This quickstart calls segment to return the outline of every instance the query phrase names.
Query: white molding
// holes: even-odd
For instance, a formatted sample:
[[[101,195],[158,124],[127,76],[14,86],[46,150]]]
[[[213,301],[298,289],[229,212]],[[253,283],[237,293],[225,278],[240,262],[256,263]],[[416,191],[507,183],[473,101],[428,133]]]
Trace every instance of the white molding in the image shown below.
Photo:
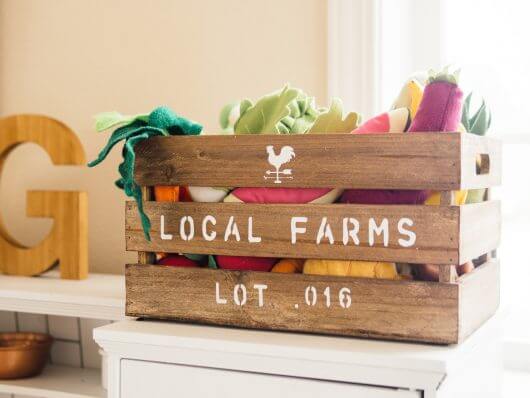
[[[380,108],[380,91],[379,87],[380,75],[380,56],[381,52],[380,33],[380,0],[328,0],[328,97],[337,97],[342,99],[345,109],[360,112],[365,119],[374,115]]]

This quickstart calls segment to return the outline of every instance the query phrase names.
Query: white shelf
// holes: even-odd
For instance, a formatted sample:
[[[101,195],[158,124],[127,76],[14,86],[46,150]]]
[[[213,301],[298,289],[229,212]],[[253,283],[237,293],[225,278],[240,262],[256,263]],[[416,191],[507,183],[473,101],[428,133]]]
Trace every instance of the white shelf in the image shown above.
[[[125,286],[124,277],[120,275],[100,274],[90,274],[86,280],[70,280],[60,279],[58,271],[50,271],[37,277],[25,277],[0,275],[0,311],[11,311],[98,319],[107,320],[125,320]]]
[[[45,398],[100,398],[105,397],[106,392],[101,386],[101,381],[100,370],[48,365],[44,370],[42,374],[36,377],[17,380],[0,380],[0,393],[28,395]]]

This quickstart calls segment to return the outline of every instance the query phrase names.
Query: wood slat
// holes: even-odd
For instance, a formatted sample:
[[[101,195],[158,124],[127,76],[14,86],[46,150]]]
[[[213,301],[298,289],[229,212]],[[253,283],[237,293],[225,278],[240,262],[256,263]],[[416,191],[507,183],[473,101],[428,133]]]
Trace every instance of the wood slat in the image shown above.
[[[466,337],[470,335],[495,313],[499,305],[500,299],[500,262],[496,259],[492,259],[480,266],[472,272],[461,277],[459,281],[460,294],[459,313],[459,341],[463,341]]]
[[[458,338],[458,285],[411,281],[395,281],[296,274],[289,275],[270,273],[242,272],[143,265],[128,265],[126,271],[126,287],[127,291],[126,312],[127,316],[135,316],[251,328],[296,331],[399,340],[421,341],[445,344],[456,343]],[[242,285],[246,291],[245,302]]]
[[[135,202],[126,202],[126,250],[154,252],[175,252],[245,256],[343,259],[440,264],[456,264],[458,259],[459,206],[339,205],[272,205],[225,203],[170,203],[146,202],[144,208],[152,223],[151,242],[144,239]],[[354,218],[359,222],[358,245],[350,238],[347,245],[343,244],[343,218]],[[388,246],[384,246],[383,235],[373,234],[373,247],[369,241],[370,217],[376,226],[380,226],[384,219],[388,220]],[[399,220],[405,217],[413,221],[413,226],[401,225],[406,229],[415,233],[416,237],[414,244],[409,247],[400,246],[399,239],[410,241],[407,236],[398,231]],[[190,216],[194,222],[194,237],[190,240],[183,240],[180,234],[181,218]],[[323,216],[327,218],[335,244],[330,244],[328,238],[323,238],[320,244],[316,243]],[[211,242],[202,238],[202,221],[208,215],[215,216],[216,224],[207,223],[207,234],[214,230],[218,236]],[[307,223],[298,222],[297,227],[306,228],[306,232],[297,234],[297,242],[292,244],[291,227],[292,217],[307,217]],[[225,242],[224,237],[231,216],[238,226],[240,242],[232,234]],[[249,243],[248,217],[252,217],[253,237],[262,237],[259,243]],[[161,216],[164,216],[164,233],[172,235],[170,240],[161,240]],[[185,225],[185,235],[190,233],[189,218]]]
[[[501,220],[501,207],[499,201],[487,201],[485,202],[465,205],[459,207],[460,213],[460,228],[459,259],[458,264],[462,264],[494,250],[499,246],[500,242]]]
[[[320,187],[374,189],[424,189],[451,190],[460,188],[460,167],[461,133],[415,133],[411,134],[383,134],[361,135],[342,134],[312,135],[259,135],[172,137],[154,137],[137,144],[135,148],[136,154],[135,179],[139,185],[171,185],[253,187]],[[282,164],[282,169],[291,169],[291,175],[285,175],[280,184],[275,184],[273,179],[264,179],[267,170],[275,171],[269,162],[266,146],[273,145],[275,154],[279,154],[282,147],[291,146],[296,156],[289,162]]]
[[[461,176],[461,187],[464,189],[473,189],[486,188],[499,185],[501,184],[502,166],[502,145],[500,141],[486,137],[480,137],[473,134],[462,134],[461,167],[462,167]],[[482,162],[481,166],[483,170],[477,174],[477,157],[482,155]]]

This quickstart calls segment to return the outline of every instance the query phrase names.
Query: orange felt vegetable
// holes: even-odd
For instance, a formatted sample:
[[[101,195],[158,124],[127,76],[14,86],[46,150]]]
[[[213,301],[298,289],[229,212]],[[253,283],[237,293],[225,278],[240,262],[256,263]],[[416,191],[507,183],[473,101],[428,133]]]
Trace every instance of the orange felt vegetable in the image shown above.
[[[303,269],[304,259],[285,258],[280,260],[279,262],[275,264],[271,271],[271,272],[282,273],[301,273]]]
[[[179,192],[180,190],[179,186],[154,186],[154,192],[155,200],[158,202],[179,202]]]

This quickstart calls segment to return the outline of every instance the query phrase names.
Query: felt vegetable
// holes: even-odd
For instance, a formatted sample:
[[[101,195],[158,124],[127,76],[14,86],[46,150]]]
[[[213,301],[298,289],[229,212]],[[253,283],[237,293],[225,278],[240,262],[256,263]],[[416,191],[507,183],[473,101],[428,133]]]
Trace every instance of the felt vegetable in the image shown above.
[[[428,195],[427,191],[402,190],[391,190],[375,189],[371,190],[359,189],[346,189],[340,198],[340,203],[373,204],[420,204],[424,202]],[[388,112],[384,113],[368,120],[351,133],[358,134],[387,133],[400,132],[404,132],[407,128],[410,122],[409,111],[407,108],[401,108]]]
[[[312,126],[320,112],[315,106],[314,102],[314,98],[309,97],[300,90],[286,86],[281,90],[260,98],[254,105],[250,100],[246,99],[239,103],[239,113],[240,115],[233,128],[235,134],[295,134],[304,133]],[[223,117],[223,122],[229,129],[229,122],[225,122]]]
[[[398,274],[394,263],[382,262],[361,261],[339,260],[315,259],[309,259],[305,261],[303,272],[304,274],[323,275],[348,276],[367,278],[390,279],[396,280],[401,279],[400,275]]]
[[[219,268],[227,270],[245,270],[266,272],[270,271],[273,266],[278,260],[275,258],[256,257],[236,256],[230,256],[218,255],[216,257],[216,261]]]
[[[169,254],[157,261],[158,266],[159,265],[173,266],[180,267],[198,267],[199,265],[195,262],[185,256],[181,255],[173,254]]]
[[[418,279],[426,281],[432,281],[436,282],[439,278],[439,266],[430,264],[425,264],[423,265],[419,265],[415,266],[416,270],[415,271],[417,278]],[[474,268],[474,264],[470,261],[456,267],[457,274],[460,276],[466,273],[471,272]]]
[[[405,132],[410,123],[410,111],[406,108],[400,108],[387,112],[383,113],[375,117],[370,119],[357,128],[351,133],[358,134],[388,133],[400,133]]]
[[[487,132],[491,124],[491,113],[484,100],[482,99],[479,107],[475,113],[471,114],[471,104],[473,95],[471,92],[466,98],[464,102],[461,122],[468,132],[477,135],[484,136]],[[478,203],[484,201],[486,189],[476,189],[472,190],[469,190],[466,203]],[[480,169],[480,157],[477,161],[477,168]]]
[[[410,132],[441,132],[445,131],[452,132],[457,131],[462,113],[462,102],[463,94],[461,90],[458,86],[458,72],[451,75],[446,67],[442,72],[438,73],[431,72],[428,82],[424,90],[423,96],[417,113],[408,130]]]
[[[184,254],[183,256],[196,263],[203,266],[207,266],[209,268],[213,269],[217,269],[218,267],[215,257],[213,255],[197,254]]]
[[[154,186],[154,192],[155,200],[159,202],[179,202],[179,194],[180,190],[179,186]]]
[[[393,104],[391,109],[405,108],[409,109],[411,118],[414,118],[416,114],[423,95],[423,85],[418,78],[410,78],[403,87],[398,97]]]
[[[429,193],[427,191],[407,190],[376,190],[349,189],[344,191],[340,198],[340,203],[371,204],[423,204],[428,197]]]
[[[139,142],[153,136],[186,135],[199,135],[203,126],[177,115],[170,109],[166,107],[158,107],[148,115],[124,116],[116,112],[106,113],[96,116],[96,131],[102,131],[113,127],[120,126],[112,134],[108,142],[96,159],[88,164],[89,167],[94,167],[105,159],[114,146],[121,141],[125,142],[122,152],[123,160],[118,169],[121,177],[116,182],[117,187],[124,190],[127,196],[133,197],[137,203],[145,238],[150,241],[150,221],[144,212],[140,186],[134,181],[135,145]]]
[[[479,107],[475,113],[471,115],[471,103],[473,96],[473,92],[467,95],[463,105],[461,121],[463,125],[467,132],[473,134],[482,136],[486,134],[491,124],[491,113],[484,100],[482,99]]]
[[[341,195],[342,190],[338,189],[318,188],[275,188],[257,187],[255,188],[235,188],[224,200],[224,202],[263,203],[287,204],[306,203],[318,203],[322,204],[333,203]]]
[[[286,258],[282,259],[275,264],[271,270],[271,272],[280,273],[302,273],[303,267],[305,260],[303,259]]]
[[[343,120],[342,115],[343,112],[341,99],[333,98],[330,108],[319,115],[313,125],[308,132],[309,134],[314,133],[349,133],[357,127],[361,119],[360,115],[354,112],[349,112]]]
[[[460,190],[454,192],[454,204],[457,205],[462,205],[466,203],[467,194],[468,194],[467,190]],[[430,193],[426,201],[425,202],[426,205],[440,205],[441,196],[441,192],[434,192]]]
[[[221,202],[227,196],[230,191],[230,188],[205,187],[187,187],[188,194],[192,201],[197,202],[207,202],[211,203],[216,202]]]

